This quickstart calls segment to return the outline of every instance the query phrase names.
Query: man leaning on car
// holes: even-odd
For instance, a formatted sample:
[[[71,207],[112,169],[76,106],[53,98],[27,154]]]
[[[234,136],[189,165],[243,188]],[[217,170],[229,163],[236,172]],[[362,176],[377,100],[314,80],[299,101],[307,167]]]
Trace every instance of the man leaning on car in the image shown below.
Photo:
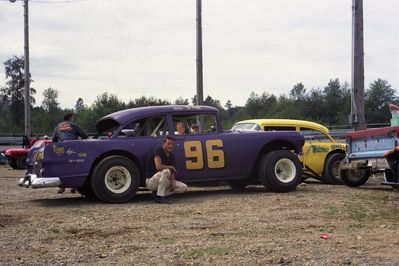
[[[80,136],[83,140],[88,138],[88,136],[79,126],[74,123],[75,118],[75,114],[71,113],[66,113],[64,116],[64,121],[60,123],[55,127],[52,139],[53,142],[55,142],[67,140],[75,140],[79,138]]]
[[[75,114],[69,112],[64,115],[64,121],[58,124],[55,128],[53,134],[52,140],[53,142],[57,142],[67,140],[75,140],[79,138],[80,136],[83,140],[88,138],[88,136],[79,126],[74,123],[75,118]],[[65,190],[65,188],[61,187],[60,187],[57,192],[62,194]],[[71,188],[71,193],[75,193],[75,188]]]

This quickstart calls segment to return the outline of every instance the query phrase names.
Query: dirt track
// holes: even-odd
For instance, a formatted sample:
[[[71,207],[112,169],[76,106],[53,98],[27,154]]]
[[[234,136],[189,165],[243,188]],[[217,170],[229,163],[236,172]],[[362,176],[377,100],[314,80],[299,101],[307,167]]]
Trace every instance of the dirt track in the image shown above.
[[[301,184],[295,192],[284,194],[267,193],[261,186],[253,186],[241,192],[232,191],[227,187],[194,188],[187,194],[172,197],[173,205],[156,205],[147,191],[140,191],[134,201],[120,205],[103,204],[71,193],[57,194],[55,188],[37,190],[18,188],[16,179],[24,173],[0,165],[0,265],[193,265],[384,265],[399,265],[399,193],[390,188],[379,185],[379,180],[375,179],[359,189],[321,184],[317,182]],[[329,239],[320,238],[323,233],[328,234]]]

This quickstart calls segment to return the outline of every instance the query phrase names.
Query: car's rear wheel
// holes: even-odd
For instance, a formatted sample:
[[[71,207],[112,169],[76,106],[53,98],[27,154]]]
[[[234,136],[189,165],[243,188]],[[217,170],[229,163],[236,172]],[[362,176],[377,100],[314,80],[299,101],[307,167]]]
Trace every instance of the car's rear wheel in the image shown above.
[[[301,164],[297,156],[293,153],[289,151],[281,150],[270,152],[263,156],[260,162],[259,167],[259,177],[261,182],[264,186],[272,191],[277,192],[288,192],[296,189],[296,188],[302,179],[302,169]]]
[[[26,155],[22,155],[18,157],[16,161],[17,168],[20,169],[25,169],[27,168],[26,163],[27,157]]]
[[[323,175],[323,181],[324,181],[331,184],[343,184],[342,180],[339,175],[339,166],[342,161],[345,157],[345,155],[341,153],[335,153],[328,155],[328,156],[325,161],[325,163]]]
[[[90,179],[91,189],[100,200],[110,203],[122,203],[131,200],[135,195],[139,185],[140,173],[134,162],[123,156],[112,156],[105,158],[96,166]]]
[[[344,183],[350,187],[357,187],[362,185],[366,183],[368,180],[371,174],[370,170],[364,169],[356,169],[348,170],[350,169],[340,170],[340,176]]]
[[[7,158],[8,160],[8,164],[14,169],[18,169],[16,161],[16,159],[12,158]]]

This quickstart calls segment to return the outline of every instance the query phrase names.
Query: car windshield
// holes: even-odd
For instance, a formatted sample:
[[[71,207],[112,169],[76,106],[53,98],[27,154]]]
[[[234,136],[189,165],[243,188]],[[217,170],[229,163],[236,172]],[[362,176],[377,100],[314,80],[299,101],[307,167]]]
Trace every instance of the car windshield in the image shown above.
[[[237,124],[233,126],[231,130],[244,131],[260,131],[260,126],[254,123],[240,123],[242,124]]]
[[[38,140],[38,142],[37,140],[31,148],[41,148],[45,146],[45,141],[43,140]]]

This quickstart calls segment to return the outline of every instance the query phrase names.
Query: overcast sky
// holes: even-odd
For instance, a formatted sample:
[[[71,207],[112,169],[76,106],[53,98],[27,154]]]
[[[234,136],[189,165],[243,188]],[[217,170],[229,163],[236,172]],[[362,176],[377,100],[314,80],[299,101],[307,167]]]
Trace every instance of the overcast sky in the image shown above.
[[[86,104],[91,104],[99,94],[106,92],[115,94],[125,102],[143,95],[172,100],[181,97],[191,99],[196,92],[195,44],[196,26],[196,0],[88,0],[66,3],[53,3],[62,0],[31,0],[29,5],[30,17],[30,49],[32,85],[37,91],[36,98],[37,104],[41,104],[43,90],[51,87],[58,90],[61,107],[72,108],[79,96],[83,98]],[[343,82],[351,82],[351,41],[352,27],[351,0],[203,0],[203,38],[204,96],[210,95],[224,103],[230,99],[234,105],[244,105],[251,91],[258,93],[267,91],[276,95],[287,94],[296,83],[301,82],[309,89],[326,86],[330,78],[338,78]],[[364,5],[365,77],[366,88],[376,78],[387,79],[394,89],[399,89],[399,0],[365,0]],[[21,0],[14,3],[4,0],[0,0],[0,58],[1,64],[14,55],[23,55],[23,10]],[[0,87],[5,84],[4,65],[0,66]]]

